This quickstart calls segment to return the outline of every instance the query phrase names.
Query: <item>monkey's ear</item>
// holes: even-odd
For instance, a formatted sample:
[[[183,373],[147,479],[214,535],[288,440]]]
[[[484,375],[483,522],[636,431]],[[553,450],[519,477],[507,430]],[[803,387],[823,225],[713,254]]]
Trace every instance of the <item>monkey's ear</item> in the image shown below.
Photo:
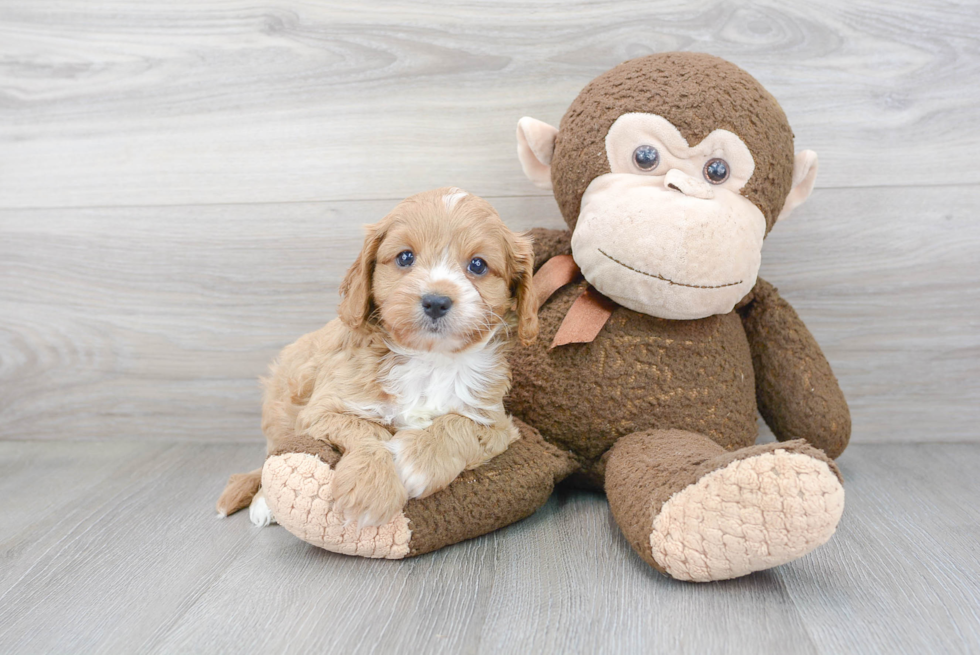
[[[551,176],[551,161],[553,156],[558,129],[544,122],[528,117],[523,117],[519,122],[517,127],[518,155],[524,173],[532,182],[536,186],[543,189],[552,189]]]
[[[816,153],[810,150],[805,150],[796,154],[794,164],[792,179],[792,187],[777,218],[777,222],[788,217],[791,212],[805,201],[813,190],[818,169],[818,158]]]

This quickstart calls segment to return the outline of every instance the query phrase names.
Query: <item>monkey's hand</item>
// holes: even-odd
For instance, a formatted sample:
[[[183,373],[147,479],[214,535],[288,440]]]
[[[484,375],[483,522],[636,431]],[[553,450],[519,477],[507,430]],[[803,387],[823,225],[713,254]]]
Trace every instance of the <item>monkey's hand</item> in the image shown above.
[[[789,303],[780,297],[773,286],[760,278],[755,286],[752,299],[739,309],[752,353],[758,406],[761,414],[779,441],[802,438],[834,459],[841,454],[849,441],[851,426],[849,410],[843,394],[827,360],[810,332]]]
[[[571,232],[567,230],[560,230],[541,228],[534,228],[528,231],[533,240],[534,258],[534,270],[537,271],[547,260],[559,255],[571,255]]]

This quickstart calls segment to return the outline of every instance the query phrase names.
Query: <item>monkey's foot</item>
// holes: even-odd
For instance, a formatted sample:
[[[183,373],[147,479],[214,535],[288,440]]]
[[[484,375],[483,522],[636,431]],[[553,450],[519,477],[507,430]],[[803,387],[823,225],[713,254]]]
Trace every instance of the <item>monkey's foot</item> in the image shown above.
[[[826,462],[806,454],[786,450],[773,443],[773,451],[734,461],[720,469],[713,471],[671,496],[654,518],[650,542],[653,558],[662,570],[678,580],[707,581],[733,578],[786,563],[802,556],[828,540],[834,532],[843,511],[844,491],[839,479]]]
[[[412,557],[491,532],[528,516],[547,501],[556,482],[575,470],[577,463],[571,455],[546,442],[536,430],[514,419],[522,435],[506,451],[476,469],[464,471],[448,487],[424,498],[412,499],[384,526],[359,528],[356,523],[345,524],[344,519],[334,507],[332,485],[340,455],[330,448],[314,442],[290,444],[294,447],[312,452],[278,451],[268,458],[262,471],[262,487],[269,507],[277,522],[300,539],[333,552],[366,557],[396,559]]]
[[[309,543],[333,552],[372,558],[401,559],[408,555],[411,532],[408,526],[409,520],[402,511],[396,514],[386,525],[360,528],[355,522],[345,523],[344,517],[333,509],[332,481],[335,474],[333,468],[315,455],[304,453],[287,453],[268,458],[262,470],[262,485],[268,505],[278,523],[299,538]]]

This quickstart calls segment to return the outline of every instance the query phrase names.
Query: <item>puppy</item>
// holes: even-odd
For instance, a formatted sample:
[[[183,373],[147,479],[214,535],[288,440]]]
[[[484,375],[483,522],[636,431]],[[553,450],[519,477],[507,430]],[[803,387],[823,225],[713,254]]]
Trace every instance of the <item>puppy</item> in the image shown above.
[[[277,445],[310,438],[331,445],[343,455],[334,469],[334,508],[361,527],[387,523],[404,505],[408,498],[422,498],[448,486],[463,470],[475,468],[504,451],[519,435],[502,403],[511,383],[506,351],[514,336],[529,344],[537,334],[536,303],[532,289],[533,253],[529,238],[511,232],[487,202],[456,188],[443,188],[407,198],[378,223],[367,226],[363,249],[342,282],[338,318],[282,350],[266,381],[262,425],[271,454]],[[258,471],[245,475],[247,491],[231,499],[234,476],[217,507],[223,515],[242,507],[257,488]],[[267,525],[272,517],[260,492],[249,510],[254,524]]]

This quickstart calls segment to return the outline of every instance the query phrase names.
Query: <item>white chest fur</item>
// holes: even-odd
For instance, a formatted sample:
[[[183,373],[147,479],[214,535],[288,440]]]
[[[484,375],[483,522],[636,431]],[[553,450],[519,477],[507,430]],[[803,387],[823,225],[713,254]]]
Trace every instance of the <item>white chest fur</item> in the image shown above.
[[[502,410],[502,398],[496,397],[488,398],[488,390],[499,386],[507,374],[505,363],[497,343],[490,343],[480,348],[457,354],[427,353],[391,353],[380,382],[385,391],[393,397],[395,405],[393,423],[396,428],[423,428],[429,426],[434,418],[447,413],[457,413],[484,425],[490,423],[486,412]]]

